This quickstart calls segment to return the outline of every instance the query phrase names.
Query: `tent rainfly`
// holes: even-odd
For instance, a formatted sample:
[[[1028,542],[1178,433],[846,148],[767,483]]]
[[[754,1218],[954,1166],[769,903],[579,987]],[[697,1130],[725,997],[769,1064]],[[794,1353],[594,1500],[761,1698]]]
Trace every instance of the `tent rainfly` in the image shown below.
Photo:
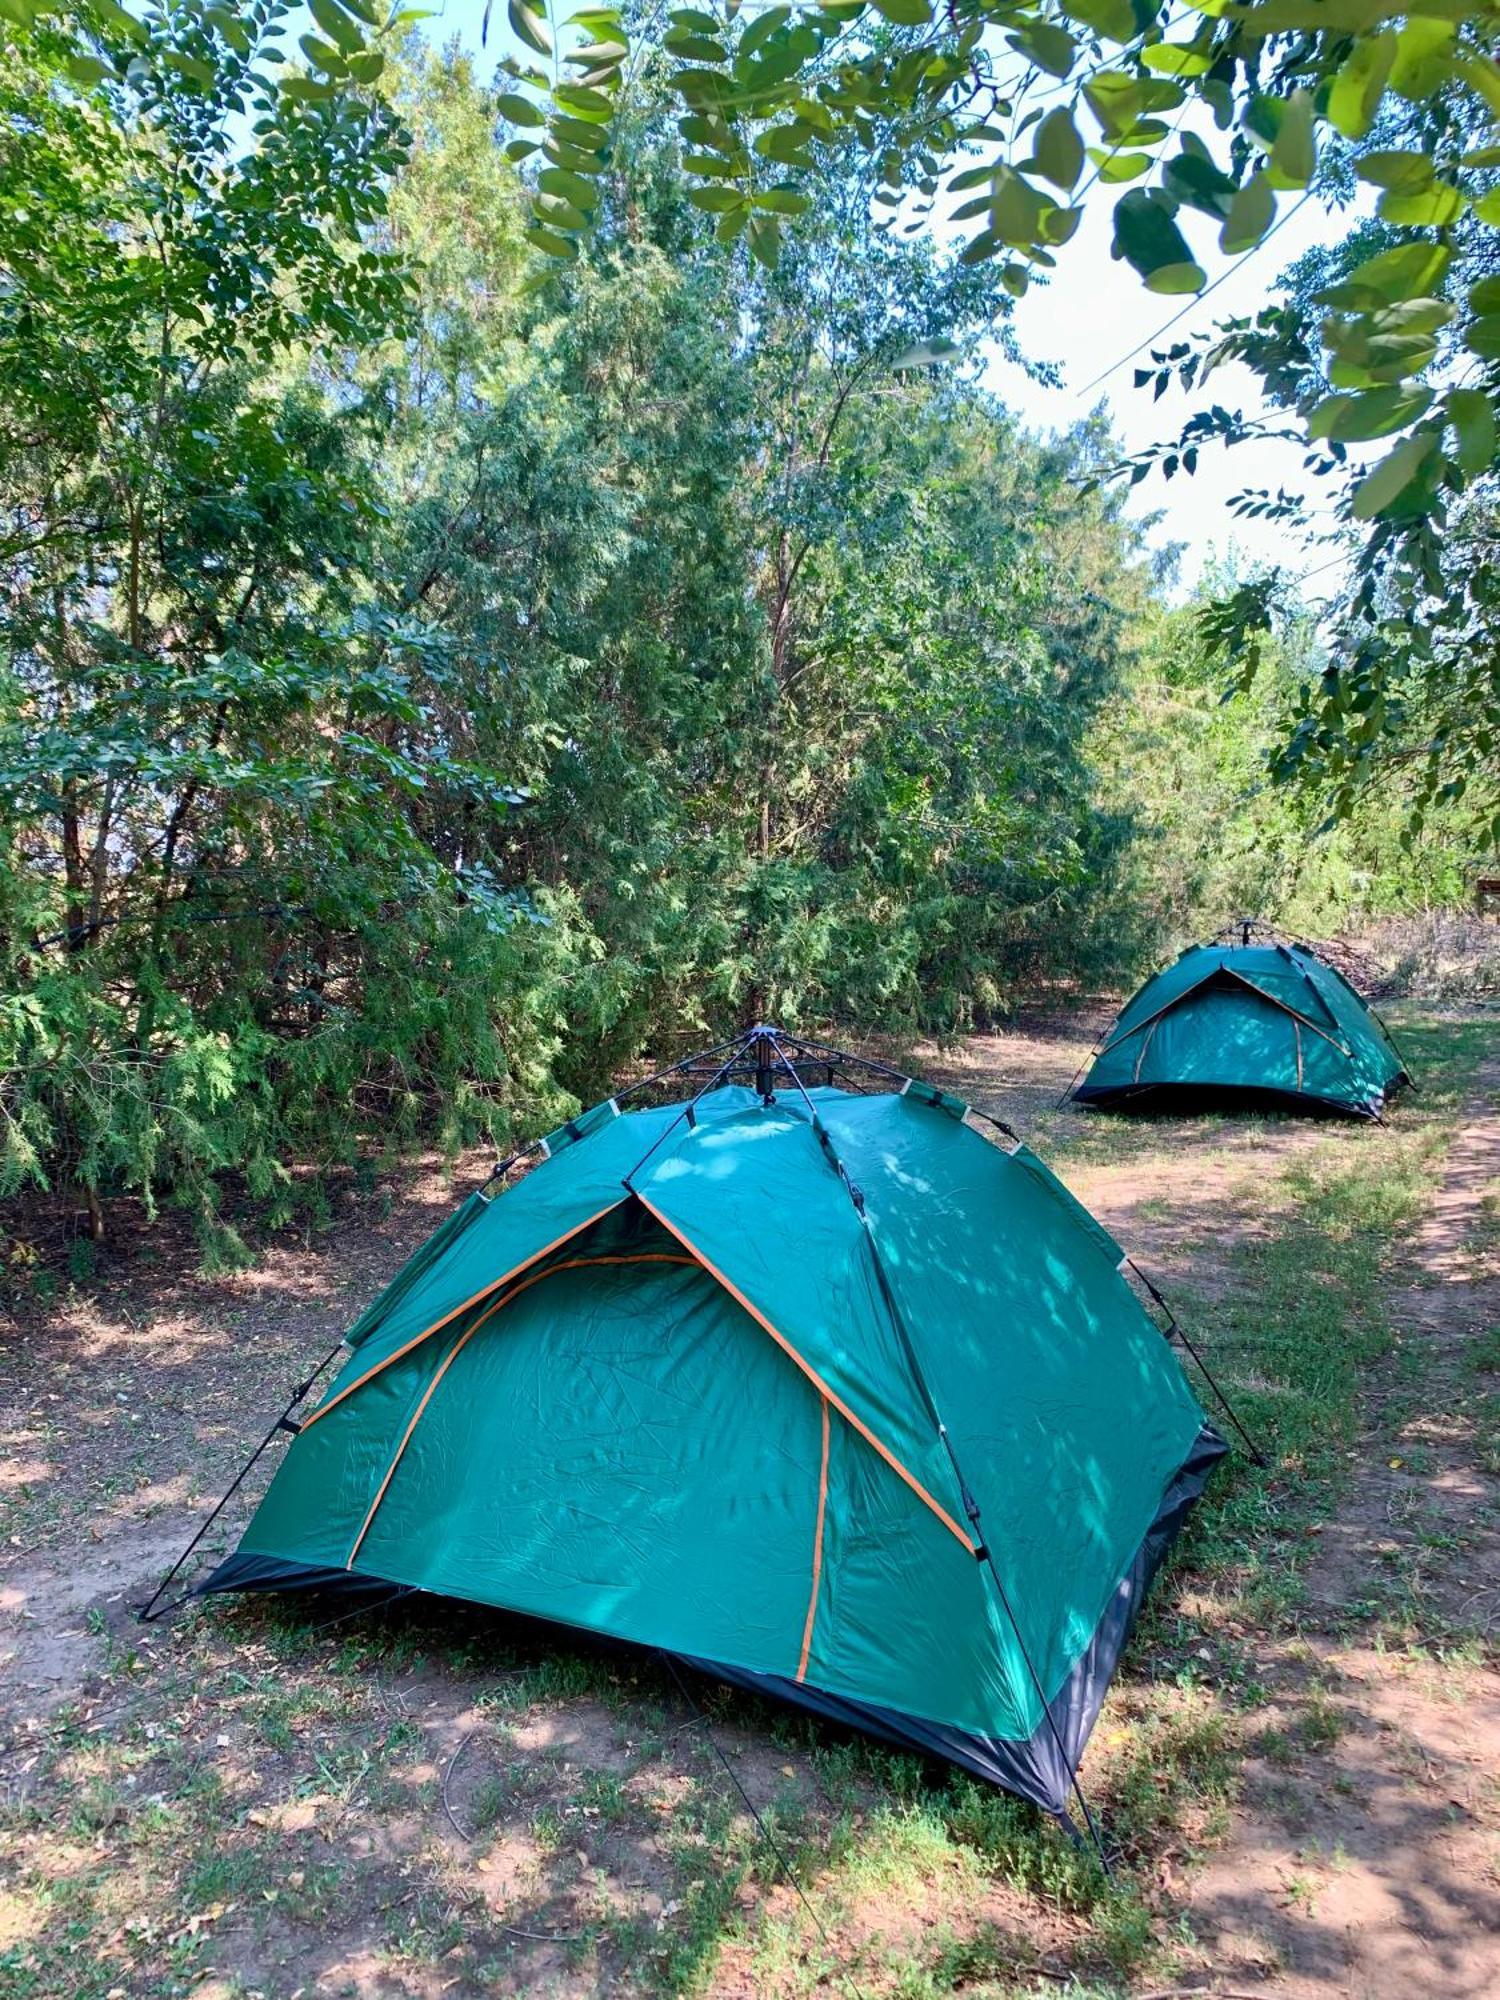
[[[1234,937],[1187,948],[1174,963],[1152,976],[1125,1006],[1072,1096],[1080,1102],[1108,1108],[1150,1111],[1250,1107],[1379,1118],[1388,1096],[1412,1080],[1386,1029],[1347,979],[1305,945],[1255,939],[1264,927],[1245,921],[1233,927]]]
[[[999,1148],[967,1123],[964,1103],[884,1068],[764,1026],[677,1069],[703,1086],[690,1102],[627,1111],[610,1099],[537,1144],[543,1163],[510,1185],[471,1196],[349,1331],[344,1367],[294,1438],[240,1544],[201,1587],[206,1591],[407,1586],[629,1641],[976,1773],[1064,1817],[1078,1762],[1149,1581],[1225,1446],[1197,1404],[1165,1339],[1125,1279],[1121,1249],[1013,1134]]]

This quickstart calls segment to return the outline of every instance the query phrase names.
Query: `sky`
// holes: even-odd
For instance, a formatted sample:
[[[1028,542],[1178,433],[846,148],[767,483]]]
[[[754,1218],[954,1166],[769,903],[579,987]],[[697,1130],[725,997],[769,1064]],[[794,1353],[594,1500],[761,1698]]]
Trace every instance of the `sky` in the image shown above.
[[[1150,351],[1213,328],[1219,321],[1256,312],[1270,300],[1278,275],[1310,248],[1344,233],[1351,218],[1332,218],[1315,203],[1281,195],[1283,219],[1273,238],[1233,265],[1218,256],[1209,219],[1189,214],[1178,218],[1212,281],[1227,272],[1216,288],[1191,302],[1150,294],[1129,266],[1110,257],[1112,202],[1089,199],[1083,220],[1045,287],[1033,287],[1017,307],[1013,323],[1021,348],[1030,358],[1054,362],[1063,376],[1059,388],[1036,383],[1017,365],[995,355],[985,374],[991,388],[1031,426],[1045,431],[1066,428],[1103,402],[1126,448],[1134,450],[1176,435],[1202,399],[1174,387],[1154,402],[1151,388],[1134,388],[1134,369],[1149,364]],[[1133,491],[1131,512],[1163,515],[1151,538],[1158,546],[1181,545],[1179,589],[1190,590],[1207,562],[1236,553],[1244,567],[1278,563],[1304,576],[1324,569],[1331,552],[1278,524],[1240,518],[1230,510],[1233,497],[1248,489],[1305,488],[1301,448],[1291,443],[1256,442],[1204,451],[1194,475],[1151,476]],[[1212,376],[1211,399],[1252,415],[1265,409],[1254,376],[1237,363]]]
[[[1214,285],[1158,341],[1157,334],[1188,301],[1150,294],[1130,266],[1110,258],[1112,191],[1096,187],[1076,236],[1061,254],[1046,286],[1034,286],[1017,305],[1012,323],[1025,354],[1055,364],[1061,379],[1056,387],[1038,383],[991,348],[985,367],[985,382],[1030,427],[1041,432],[1064,431],[1102,403],[1127,451],[1176,435],[1197,403],[1175,387],[1158,402],[1133,384],[1133,369],[1149,360],[1149,351],[1125,360],[1138,345],[1159,346],[1214,327],[1219,320],[1253,312],[1269,301],[1278,274],[1310,248],[1345,232],[1353,215],[1331,218],[1317,203],[1282,194],[1276,234],[1230,268],[1217,252],[1214,226],[1204,217],[1185,215],[1180,222]],[[1315,583],[1315,598],[1337,583],[1328,548],[1281,524],[1240,518],[1229,504],[1242,490],[1302,487],[1301,452],[1295,445],[1259,442],[1204,451],[1195,474],[1166,479],[1154,474],[1133,490],[1128,509],[1138,517],[1161,516],[1148,531],[1153,547],[1178,550],[1175,590],[1186,595],[1209,564],[1233,559],[1244,570],[1275,563]],[[456,35],[477,59],[482,78],[512,45],[503,0],[494,0],[487,45],[480,46],[485,0],[438,0],[423,28],[434,43]],[[1213,377],[1212,399],[1251,415],[1264,408],[1249,370],[1234,365]]]

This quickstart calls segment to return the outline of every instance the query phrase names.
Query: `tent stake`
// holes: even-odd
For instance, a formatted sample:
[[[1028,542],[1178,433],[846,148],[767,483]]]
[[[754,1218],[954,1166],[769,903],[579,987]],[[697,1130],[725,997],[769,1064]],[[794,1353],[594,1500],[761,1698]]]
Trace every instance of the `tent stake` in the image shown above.
[[[668,1669],[691,1713],[718,1761],[735,1787],[782,1875],[798,1897],[816,1929],[826,1949],[832,1954],[834,1949],[831,1937],[784,1853],[713,1733],[706,1714],[694,1699],[671,1652],[658,1648],[659,1656]],[[849,1979],[848,1984],[858,2000],[863,2000],[861,1990]]]
[[[306,1397],[344,1344],[342,1335],[305,1381],[294,1386],[288,1403],[182,1552],[160,1581],[151,1598],[137,1608],[139,1622],[152,1622],[184,1603],[192,1593],[191,1587],[164,1607],[157,1608],[162,1596],[267,1448],[283,1429],[294,1435],[300,1427],[291,1414]]]

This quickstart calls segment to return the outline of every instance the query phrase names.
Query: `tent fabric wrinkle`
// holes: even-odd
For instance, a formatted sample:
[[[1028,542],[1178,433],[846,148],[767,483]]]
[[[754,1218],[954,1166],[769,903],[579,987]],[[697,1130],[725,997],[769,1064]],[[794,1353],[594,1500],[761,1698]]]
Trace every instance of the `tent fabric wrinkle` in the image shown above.
[[[1221,1451],[1169,1347],[1118,1266],[1122,1249],[1029,1149],[1004,1150],[973,1128],[956,1098],[896,1081],[864,1093],[808,1082],[784,1059],[764,1097],[726,1071],[686,1107],[596,1107],[560,1130],[546,1159],[486,1203],[467,1202],[363,1316],[345,1368],[289,1447],[239,1545],[205,1589],[417,1589],[668,1654],[957,1764],[1060,1811],[1117,1658],[1159,1556]]]

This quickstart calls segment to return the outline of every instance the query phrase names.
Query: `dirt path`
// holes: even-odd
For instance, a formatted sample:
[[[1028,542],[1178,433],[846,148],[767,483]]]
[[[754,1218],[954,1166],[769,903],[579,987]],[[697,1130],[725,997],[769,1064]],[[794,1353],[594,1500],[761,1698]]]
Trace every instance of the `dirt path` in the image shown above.
[[[1404,1342],[1370,1381],[1357,1479],[1308,1572],[1304,1631],[1266,1664],[1274,1699],[1261,1741],[1309,1746],[1304,1754],[1257,1758],[1248,1766],[1245,1806],[1229,1843],[1192,1882],[1189,1917],[1213,1962],[1215,1981],[1289,2000],[1385,2000],[1415,1992],[1442,2000],[1492,2000],[1500,1991],[1500,1675],[1476,1659],[1471,1637],[1500,1630],[1500,1522],[1474,1362],[1500,1322],[1500,1252],[1494,1210],[1500,1187],[1500,1062],[1491,1062],[1409,1256],[1410,1282],[1396,1304]],[[1363,1636],[1372,1604],[1409,1620],[1427,1642],[1398,1651]]]
[[[870,1996],[1255,1993],[1273,2000],[1500,2000],[1500,1692],[1483,1637],[1500,1629],[1500,1446],[1483,1424],[1500,1403],[1500,1113],[1476,1101],[1395,1280],[1400,1343],[1365,1380],[1361,1448],[1303,1509],[1327,1515],[1313,1543],[1285,1519],[1296,1477],[1241,1486],[1242,1517],[1161,1590],[1090,1747],[1088,1775],[1130,1857],[1130,1903],[1089,1919],[1058,1894],[1058,1856],[1004,1800],[920,1789],[872,1747],[826,1739],[742,1698],[705,1691],[718,1743],[761,1811],[775,1815],[833,1937],[825,1950],[777,1873],[679,1691],[653,1669],[445,1606],[299,1626],[295,1607],[214,1607],[144,1633],[130,1613],[255,1435],[269,1392],[297,1377],[450,1207],[454,1190],[437,1165],[343,1204],[336,1232],[277,1241],[250,1270],[209,1280],[163,1257],[37,1308],[0,1348],[0,1990],[12,1965],[35,2000],[352,1994],[360,2000],[494,2000],[495,1995],[707,1992],[766,2000],[843,1989],[832,1964]],[[1417,1117],[1386,1132],[1289,1120],[1114,1121],[1054,1107],[1099,1024],[1063,1018],[920,1056],[923,1071],[1017,1125],[1124,1244],[1202,1317],[1232,1364],[1242,1303],[1257,1329],[1304,1325],[1274,1287],[1348,1286],[1301,1186],[1353,1168],[1382,1186],[1424,1143]],[[1245,1550],[1274,1544],[1276,1577],[1302,1579],[1294,1615],[1240,1593]],[[1372,1208],[1370,1269],[1389,1305],[1389,1228]],[[1248,1741],[1246,1794],[1228,1817]]]

